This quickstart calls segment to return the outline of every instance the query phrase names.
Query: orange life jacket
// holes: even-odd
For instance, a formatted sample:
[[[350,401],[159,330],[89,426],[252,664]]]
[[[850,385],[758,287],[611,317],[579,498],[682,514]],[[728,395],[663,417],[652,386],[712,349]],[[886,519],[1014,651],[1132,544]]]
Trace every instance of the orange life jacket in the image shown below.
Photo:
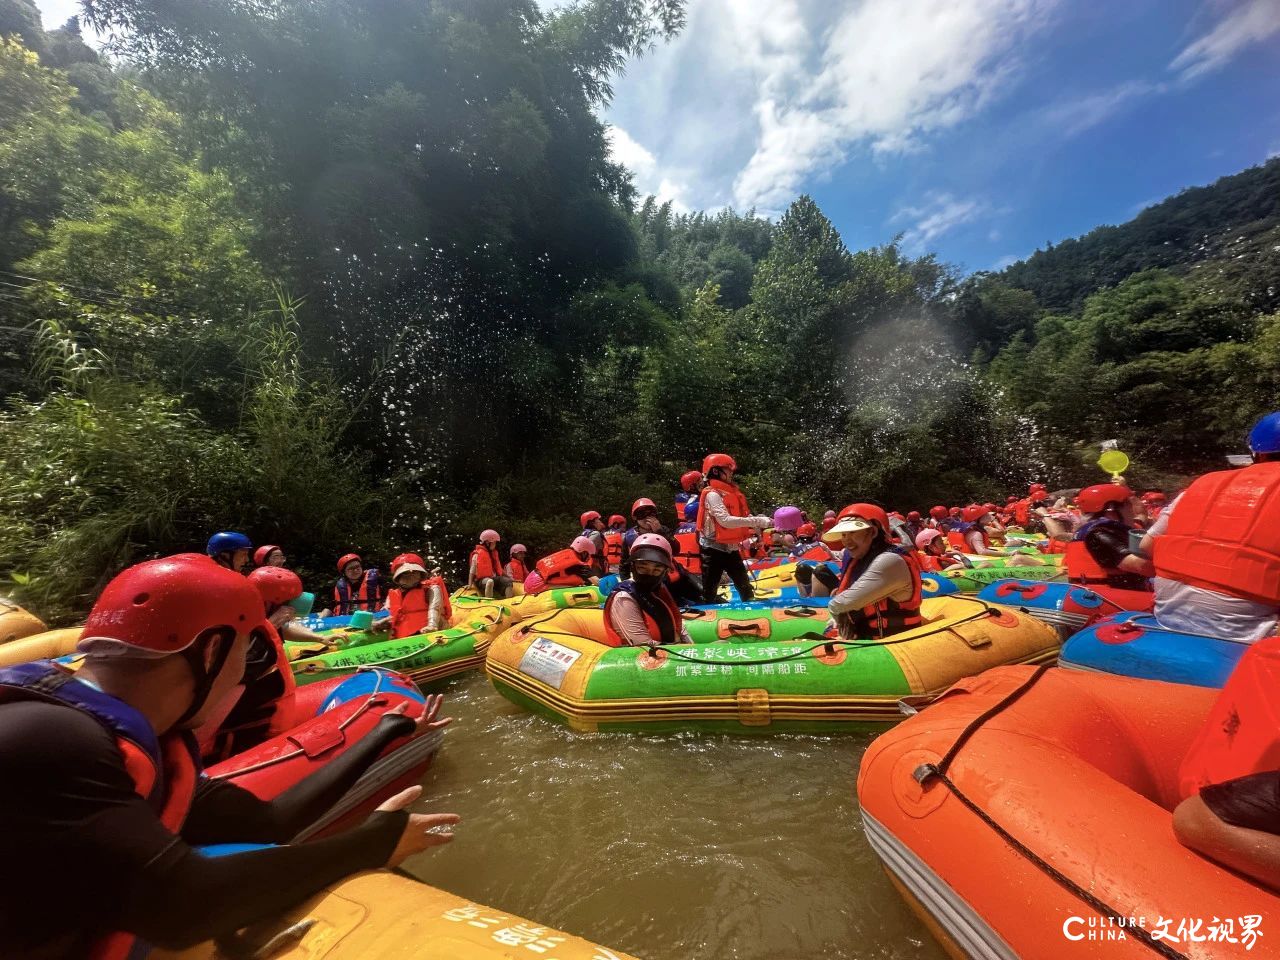
[[[964,565],[951,554],[936,555],[923,551],[915,551],[916,557],[923,572],[941,572],[952,567]]]
[[[353,589],[351,582],[341,574],[334,588],[334,601],[333,612],[335,616],[347,616],[358,611],[375,611],[379,604],[379,580],[376,569],[368,569],[364,573],[358,586]]]
[[[623,542],[623,531],[608,530],[603,533],[605,544],[605,562],[612,567],[617,566],[621,563]]]
[[[722,496],[724,504],[730,515],[738,517],[746,517],[751,515],[746,498],[736,485],[719,480],[714,478],[700,494],[696,524],[699,531],[705,529],[706,501],[707,494],[713,489]],[[713,517],[714,542],[730,546],[737,545],[752,534],[752,529],[748,527],[723,528]]]
[[[571,548],[565,548],[539,560],[535,566],[535,570],[543,579],[547,586],[580,586],[586,582],[580,575],[567,572],[576,567],[587,566]]]
[[[497,547],[489,547],[483,544],[478,544],[472,550],[471,557],[475,559],[475,577],[477,581],[484,579],[492,579],[503,575],[502,570],[503,568]]]
[[[611,610],[619,594],[625,592],[636,600],[642,613],[648,634],[655,644],[674,643],[680,639],[682,622],[680,611],[670,591],[664,584],[647,596],[630,581],[623,581],[608,597],[604,609],[605,643],[610,646],[618,647],[630,645],[612,624]]]
[[[1031,501],[1029,497],[1020,500],[1015,503],[1012,510],[1013,516],[1019,526],[1025,529],[1030,521]]]
[[[1114,567],[1103,567],[1093,556],[1088,549],[1084,539],[1097,521],[1091,521],[1076,531],[1075,538],[1065,546],[1065,563],[1069,582],[1084,585],[1108,585],[1123,589],[1143,589],[1137,582],[1145,579],[1140,575]]]
[[[1181,497],[1170,517],[1166,535],[1156,538],[1153,560],[1157,576],[1259,603],[1280,605],[1280,480],[1280,462],[1264,462],[1237,470],[1214,472],[1196,479]]]
[[[515,558],[510,558],[508,564],[509,576],[517,583],[523,583],[529,574],[529,569],[523,562]]]
[[[1191,796],[1205,786],[1280,768],[1280,716],[1275,693],[1280,687],[1280,637],[1270,637],[1252,644],[1236,665],[1178,770],[1181,797]],[[1174,513],[1175,519],[1182,508],[1181,501]]]
[[[446,625],[450,623],[452,615],[450,599],[442,578],[437,575],[421,582],[416,586],[407,590],[396,586],[388,593],[388,606],[391,617],[393,639],[419,635],[429,627],[430,598],[429,590],[434,586],[439,588],[443,598],[442,613]]]
[[[673,534],[677,546],[676,563],[691,575],[700,576],[702,571],[701,558],[701,550],[697,530]]]
[[[922,598],[921,567],[913,552],[895,552],[907,563],[913,583],[912,595],[908,600],[900,602],[887,597],[849,615],[853,621],[857,635],[881,638],[920,626],[924,622],[920,610]],[[843,571],[837,593],[847,589],[854,583],[853,574],[856,564],[849,563]]]

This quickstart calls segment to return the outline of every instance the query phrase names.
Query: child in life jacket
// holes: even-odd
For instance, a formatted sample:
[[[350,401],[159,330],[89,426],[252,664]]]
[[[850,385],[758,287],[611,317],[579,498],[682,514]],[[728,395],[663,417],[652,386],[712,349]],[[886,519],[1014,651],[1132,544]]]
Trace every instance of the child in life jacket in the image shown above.
[[[418,554],[407,553],[397,556],[392,562],[391,569],[394,586],[388,591],[387,606],[390,613],[388,624],[393,640],[446,629],[450,625],[452,613],[449,595],[439,574],[429,575],[422,558]]]
[[[921,568],[925,572],[940,572],[946,569],[965,566],[960,556],[950,551],[948,538],[941,530],[929,528],[921,531],[915,538],[915,545]]]

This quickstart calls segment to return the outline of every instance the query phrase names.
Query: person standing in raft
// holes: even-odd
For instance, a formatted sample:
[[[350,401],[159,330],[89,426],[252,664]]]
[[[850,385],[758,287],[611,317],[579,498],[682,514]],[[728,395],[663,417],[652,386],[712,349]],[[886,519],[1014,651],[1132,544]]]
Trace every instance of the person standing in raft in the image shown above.
[[[486,597],[502,599],[510,597],[513,591],[513,583],[503,572],[503,567],[498,548],[501,537],[494,529],[487,529],[481,532],[478,543],[473,549],[470,556],[467,586],[474,588],[477,592]]]
[[[393,640],[445,629],[451,625],[452,611],[448,592],[442,578],[438,573],[430,577],[421,556],[411,553],[397,555],[391,564],[393,587],[388,591],[387,604],[390,616],[387,622]]]
[[[1164,511],[1142,540],[1140,550],[1154,562],[1155,617],[1164,628],[1250,643],[1276,632],[1280,616],[1280,411],[1263,416],[1248,435],[1253,464],[1240,469],[1215,472],[1199,477]]]
[[[551,588],[583,586],[589,584],[595,585],[600,581],[592,564],[595,546],[588,538],[580,536],[573,540],[570,547],[556,552],[538,561],[533,572],[525,582],[526,593],[537,594]]]
[[[883,509],[872,504],[860,503],[846,506],[838,516],[838,523],[826,534],[826,539],[839,538],[845,550],[842,570],[837,588],[830,598],[828,608],[833,618],[828,624],[828,634],[834,629],[841,640],[851,641],[863,638],[882,638],[917,627],[923,622],[920,610],[922,592],[920,566],[913,553],[894,547],[890,539],[888,517]]]
[[[667,537],[647,532],[637,537],[631,546],[631,578],[620,582],[610,594],[604,606],[604,623],[608,646],[652,646],[693,642],[685,629],[679,608],[667,585],[668,576],[674,566],[673,555]]]
[[[203,777],[191,733],[209,718],[241,679],[251,638],[265,629],[262,598],[249,581],[197,554],[183,554],[130,566],[109,583],[88,616],[79,645],[83,663],[75,674],[48,660],[0,669],[0,816],[5,824],[11,868],[0,871],[0,943],[5,955],[26,958],[123,958],[142,954],[143,943],[180,950],[278,916],[339,879],[360,871],[396,866],[406,858],[452,839],[429,831],[456,823],[456,814],[417,815],[406,812],[421,790],[416,786],[383,803],[363,824],[332,837],[294,845],[288,841],[332,807],[394,741],[442,728],[439,697],[431,697],[420,719],[390,713],[345,753],[267,803],[230,781]],[[221,857],[205,857],[194,846],[223,843],[280,844]]]
[[[1129,533],[1137,528],[1135,517],[1139,512],[1132,490],[1120,484],[1101,484],[1082,489],[1074,499],[1086,518],[1066,548],[1065,562],[1069,582],[1086,586],[1103,585],[1125,590],[1148,591],[1152,589],[1149,578],[1155,573],[1152,563],[1129,549]]]
[[[606,552],[605,523],[600,513],[594,510],[590,510],[583,513],[580,518],[582,529],[581,536],[591,541],[595,549],[592,558],[591,565],[597,577],[609,574]]]
[[[530,571],[526,563],[527,549],[525,545],[517,543],[512,545],[509,552],[509,559],[504,569],[504,573],[514,583],[523,584],[529,575]]]
[[[715,603],[722,576],[727,573],[743,600],[754,600],[754,591],[740,552],[740,544],[756,530],[762,531],[771,525],[772,518],[750,514],[746,498],[734,481],[736,462],[728,454],[712,453],[703,460],[703,472],[707,479],[707,486],[702,490],[697,520],[702,558],[704,602]]]
[[[251,566],[252,541],[242,533],[231,531],[222,531],[211,536],[206,545],[206,555],[220,566],[238,573],[247,574]]]
[[[374,612],[381,608],[385,599],[381,582],[376,568],[364,569],[360,555],[348,552],[337,561],[339,576],[334,588],[332,615],[337,616],[348,616],[358,611]]]

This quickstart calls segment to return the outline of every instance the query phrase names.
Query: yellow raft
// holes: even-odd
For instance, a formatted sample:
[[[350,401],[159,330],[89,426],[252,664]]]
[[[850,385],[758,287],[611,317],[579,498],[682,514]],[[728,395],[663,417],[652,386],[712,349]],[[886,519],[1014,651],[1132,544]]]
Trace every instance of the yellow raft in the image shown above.
[[[48,630],[47,625],[33,614],[9,600],[0,597],[0,646]]]
[[[475,903],[388,871],[380,871],[348,878],[302,904],[265,930],[252,932],[257,943],[279,936],[278,947],[270,952],[271,960],[518,960],[636,960],[629,955],[613,951],[555,929]],[[183,951],[152,950],[149,960],[213,960],[224,957],[211,942]]]
[[[51,659],[73,653],[84,629],[80,626],[50,630],[0,645],[0,668],[7,667],[42,659]]]
[[[775,629],[765,638],[745,639],[740,629],[709,632],[728,639],[657,649],[605,646],[602,610],[570,609],[508,629],[492,642],[484,668],[497,690],[517,705],[579,731],[670,732],[684,730],[765,734],[777,732],[821,733],[872,730],[902,719],[901,702],[925,703],[962,678],[1002,664],[1048,662],[1057,658],[1060,642],[1057,632],[1029,615],[971,597],[951,596],[923,601],[924,625],[882,640],[829,641],[796,632],[783,639]],[[774,616],[786,617],[788,610],[761,608],[758,619],[772,628]],[[751,611],[736,609],[724,616],[745,616]]]

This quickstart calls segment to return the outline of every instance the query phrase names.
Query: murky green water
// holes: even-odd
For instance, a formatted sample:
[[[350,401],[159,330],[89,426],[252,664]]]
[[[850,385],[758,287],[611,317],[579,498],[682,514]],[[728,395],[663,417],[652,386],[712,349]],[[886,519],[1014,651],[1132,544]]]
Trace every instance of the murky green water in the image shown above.
[[[522,712],[495,693],[481,673],[464,676],[447,689],[447,712],[456,718],[427,781],[424,809],[458,812],[464,817],[453,844],[407,863],[409,872],[450,892],[564,929],[647,960],[774,960],[874,958],[941,960],[945,955],[893,891],[861,833],[854,796],[855,766],[868,737],[771,737],[580,735]]]

